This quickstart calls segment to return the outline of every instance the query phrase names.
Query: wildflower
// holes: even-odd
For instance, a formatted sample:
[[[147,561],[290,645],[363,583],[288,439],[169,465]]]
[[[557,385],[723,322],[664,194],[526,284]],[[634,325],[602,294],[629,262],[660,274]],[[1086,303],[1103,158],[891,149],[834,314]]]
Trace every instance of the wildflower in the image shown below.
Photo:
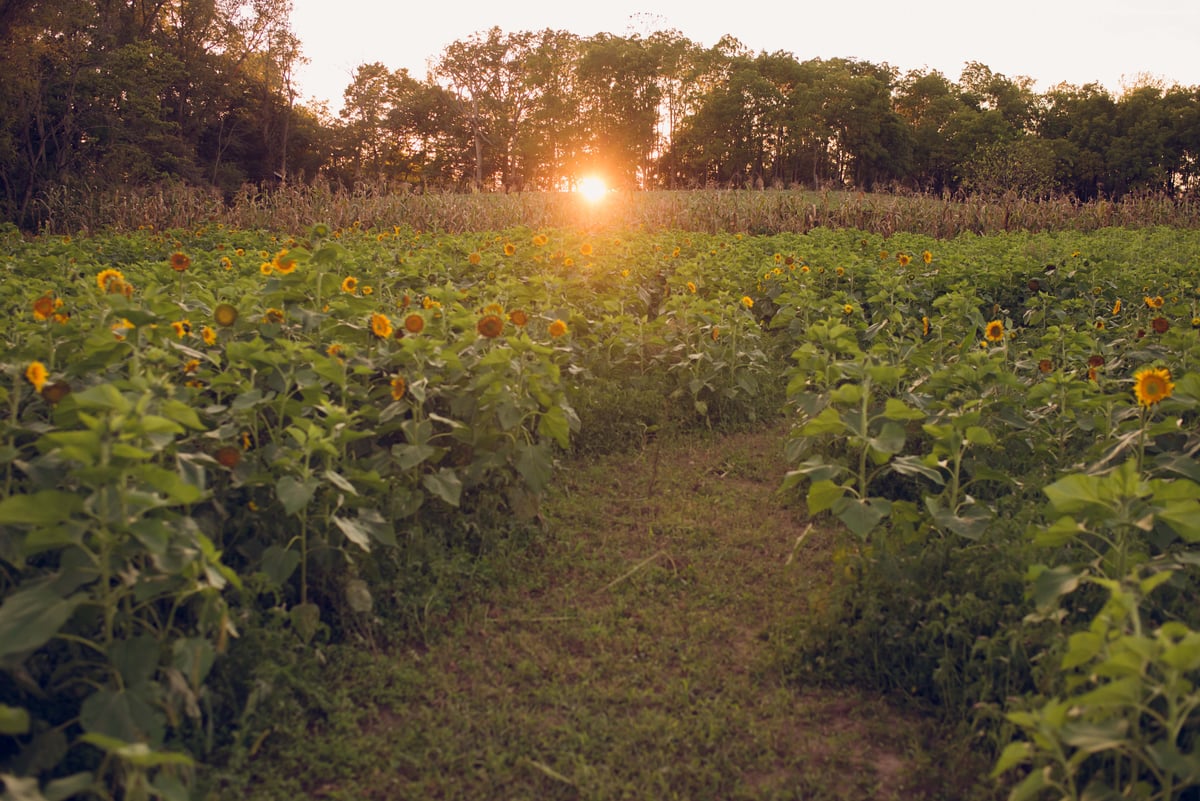
[[[845,270],[843,266],[838,266],[835,270],[835,274],[839,277],[845,276]]]
[[[922,254],[922,258],[923,262],[927,265],[931,263],[933,258],[933,254],[929,250],[925,250]]]
[[[274,269],[273,265],[269,262],[262,262],[259,268],[261,275],[267,276],[271,275]]]
[[[216,305],[213,314],[214,320],[220,327],[228,327],[233,325],[238,318],[239,314],[237,308],[230,304],[226,303]]]
[[[881,250],[879,254],[880,260],[886,260],[890,255],[887,250]]]
[[[1200,329],[1200,316],[1192,317],[1191,324],[1194,329]]]
[[[373,287],[368,285],[362,287],[361,291],[364,296],[369,296],[373,294]]]
[[[1098,319],[1095,323],[1095,328],[1098,330],[1105,330],[1106,324],[1104,320]]]
[[[405,293],[402,297],[398,304],[402,308],[408,308],[411,304],[411,298],[409,294]]]
[[[509,321],[518,327],[524,327],[528,322],[528,315],[522,310],[517,309],[509,313]]]
[[[1122,306],[1122,301],[1118,298],[1113,305],[1111,314],[1114,316],[1118,315],[1120,313]]]
[[[274,270],[284,275],[290,274],[296,270],[297,264],[295,257],[290,255],[287,249],[278,251],[271,263]]]
[[[497,303],[490,303],[483,310],[483,314],[503,315],[503,306]]]
[[[538,234],[533,237],[533,244],[537,247],[544,247],[548,242],[548,237],[544,234]]]
[[[1171,379],[1170,371],[1165,368],[1145,368],[1134,374],[1134,393],[1139,405],[1146,407],[1156,404],[1172,395],[1175,386]]]
[[[591,243],[586,242],[581,245],[580,250],[581,255],[587,257],[591,257],[593,254],[593,247]],[[675,250],[675,255],[678,255],[678,247]]]
[[[1049,359],[1042,359],[1039,363],[1038,367],[1041,373],[1048,373],[1052,372],[1053,368],[1053,362]]]
[[[263,318],[263,322],[270,324],[282,324],[285,319],[285,315],[282,309],[271,307],[265,311]]]
[[[561,319],[557,319],[551,323],[548,329],[550,336],[557,338],[566,334],[568,330],[565,322]]]
[[[695,283],[689,280],[686,284],[687,290],[688,288],[689,293],[694,294],[697,292],[697,287]]]
[[[103,291],[110,294],[120,293],[120,288],[125,282],[123,272],[112,268],[108,268],[99,272],[96,277],[98,287]]]
[[[803,264],[800,269],[801,273],[809,273],[811,269],[807,264]]]
[[[741,301],[742,305],[748,309],[753,307],[754,303],[753,299],[748,296],[742,296]]]
[[[110,327],[116,340],[120,341],[124,341],[126,333],[135,327],[128,319],[123,319],[119,322],[115,323]]]
[[[852,304],[847,303],[843,305],[843,313],[848,316],[854,312],[854,308]]]
[[[1169,321],[1165,318],[1161,316],[1157,316],[1151,321],[1151,325],[1154,332],[1158,334],[1166,333],[1169,329]]]
[[[326,350],[327,355],[333,358],[341,359],[344,354],[343,346],[337,343],[331,343]]]
[[[219,464],[229,469],[233,469],[240,463],[241,457],[241,451],[234,446],[223,446],[215,452],[214,457]]]
[[[169,262],[172,269],[177,272],[185,272],[190,266],[190,258],[185,254],[181,252],[174,252],[170,257]]]
[[[922,324],[922,335],[926,337],[930,334],[930,320],[928,316],[924,316],[921,318]]]
[[[33,385],[35,391],[41,392],[48,378],[48,372],[45,366],[39,361],[33,361],[27,367],[24,374],[26,379]]]
[[[1003,322],[999,320],[993,320],[987,324],[985,331],[985,339],[990,342],[999,342],[1003,341],[1005,332]]]
[[[574,260],[570,257],[566,257],[563,261],[563,265],[568,268],[574,266]]]
[[[626,268],[621,270],[620,274],[622,278],[628,278],[631,273],[630,269]]]
[[[719,336],[719,327],[713,326],[711,333],[711,338],[714,342],[718,340]]]
[[[170,323],[177,336],[181,339],[191,334],[191,325],[187,319],[177,321]]]
[[[312,231],[312,236],[315,238],[325,238],[329,236],[330,230],[327,224],[320,223],[313,226]]]
[[[1089,367],[1099,367],[1104,366],[1105,362],[1104,356],[1096,354],[1089,357],[1088,362]]]
[[[245,251],[244,249],[239,247],[240,248],[235,249],[235,255],[239,257],[244,257],[245,255]]]
[[[478,266],[481,262],[482,259],[481,254],[477,251],[469,253],[468,260],[471,265]]]
[[[396,376],[390,381],[391,391],[391,396],[394,400],[398,400],[402,399],[406,391],[406,382],[404,378],[400,376]]]
[[[372,333],[377,337],[381,339],[385,339],[391,336],[393,332],[393,328],[389,319],[385,315],[377,313],[373,313],[370,318],[370,328]]]
[[[340,287],[342,292],[350,294],[356,294],[358,287],[358,279],[353,276],[347,276],[341,283]]]
[[[33,302],[32,307],[34,319],[38,321],[44,321],[49,319],[62,304],[61,300],[57,300],[52,293],[47,292]]]
[[[220,260],[220,265],[227,271],[232,269],[232,263],[231,259],[227,256],[222,256]]]
[[[911,257],[907,254],[902,253],[897,255],[897,260],[901,267],[907,267],[911,262]]]
[[[493,338],[497,337],[502,333],[504,324],[502,318],[494,314],[488,314],[481,318],[478,322],[476,327],[479,334],[488,338]]]
[[[195,359],[190,359],[184,363],[183,370],[185,374],[194,374],[199,370],[200,364],[199,360]]]
[[[410,313],[405,319],[403,323],[403,328],[408,332],[414,334],[419,334],[424,329],[425,323],[423,316],[416,313]]]
[[[1159,309],[1163,306],[1165,301],[1162,296],[1151,297],[1147,296],[1143,298],[1145,305],[1150,309],[1155,310]]]
[[[511,256],[515,255],[516,249],[515,245],[510,242],[504,245],[504,252],[505,256]]]

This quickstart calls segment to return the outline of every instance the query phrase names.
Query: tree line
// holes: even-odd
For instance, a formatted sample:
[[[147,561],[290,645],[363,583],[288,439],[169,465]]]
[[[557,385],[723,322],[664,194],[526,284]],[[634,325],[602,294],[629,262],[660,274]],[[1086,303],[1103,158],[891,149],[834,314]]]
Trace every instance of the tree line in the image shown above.
[[[345,186],[365,182],[430,189],[534,190],[562,188],[582,174],[599,171],[613,185],[637,188],[848,188],[944,194],[1010,192],[1025,197],[1119,198],[1134,191],[1178,195],[1194,188],[1200,169],[1200,89],[1145,80],[1115,96],[1099,84],[1059,85],[1039,94],[1030,78],[1000,75],[981,63],[967,63],[957,81],[930,69],[908,71],[851,58],[801,60],[788,52],[754,53],[731,36],[705,47],[672,30],[584,36],[557,30],[506,32],[496,27],[448,44],[423,78],[373,62],[356,68],[337,116],[321,105],[299,103],[295,71],[303,58],[302,45],[290,29],[291,0],[0,0],[0,203],[4,219],[36,227],[46,191],[86,192],[123,185],[175,180],[231,194],[243,186],[318,179]]]

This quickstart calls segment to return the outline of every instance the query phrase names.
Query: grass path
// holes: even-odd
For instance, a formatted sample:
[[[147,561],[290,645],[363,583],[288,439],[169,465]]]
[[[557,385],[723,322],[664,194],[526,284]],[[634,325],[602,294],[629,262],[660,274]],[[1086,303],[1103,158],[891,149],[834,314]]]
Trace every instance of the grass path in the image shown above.
[[[313,738],[284,769],[306,797],[360,799],[871,799],[952,798],[926,724],[866,694],[785,685],[772,667],[780,641],[827,584],[831,536],[807,523],[800,508],[786,506],[776,494],[784,468],[778,455],[783,429],[778,427],[754,433],[653,443],[638,452],[566,464],[543,511],[546,536],[524,558],[520,578],[459,612],[449,634],[424,649],[365,657],[373,689],[361,696],[353,723]]]

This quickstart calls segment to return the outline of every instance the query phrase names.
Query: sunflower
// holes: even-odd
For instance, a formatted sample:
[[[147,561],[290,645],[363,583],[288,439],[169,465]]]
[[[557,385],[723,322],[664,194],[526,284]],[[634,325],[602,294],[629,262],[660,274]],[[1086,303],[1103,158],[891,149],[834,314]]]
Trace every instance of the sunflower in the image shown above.
[[[271,275],[274,270],[272,263],[268,262],[261,262],[259,269],[261,274],[265,276]]]
[[[297,262],[295,257],[290,255],[287,249],[283,249],[276,254],[271,263],[274,270],[284,275],[294,272],[297,266]]]
[[[358,289],[358,279],[353,276],[347,276],[341,283],[341,291],[348,294],[355,294]]]
[[[537,247],[544,247],[548,242],[548,236],[544,234],[538,234],[533,237],[533,244]]]
[[[405,319],[403,325],[404,329],[410,333],[414,334],[418,334],[422,332],[425,325],[424,317],[417,313],[410,313]]]
[[[362,295],[366,296],[370,296],[373,292],[373,287],[366,285],[361,288]]]
[[[35,391],[41,392],[48,378],[48,372],[45,366],[39,361],[33,361],[27,367],[24,374],[26,379],[33,385]]]
[[[503,319],[499,316],[495,314],[487,314],[479,320],[476,327],[479,334],[487,338],[493,338],[497,337],[502,333],[504,324]]]
[[[265,312],[263,318],[263,322],[270,324],[282,324],[286,318],[283,310],[274,307],[270,307]]]
[[[390,383],[392,400],[401,400],[405,394],[407,386],[404,378],[400,376],[395,376]]]
[[[921,318],[922,326],[922,335],[927,337],[930,332],[930,319],[928,316],[924,316]]]
[[[1145,368],[1134,374],[1134,393],[1139,405],[1146,407],[1156,404],[1172,395],[1175,385],[1171,380],[1170,372],[1165,368]]]
[[[183,253],[178,251],[171,254],[169,261],[170,266],[174,271],[182,273],[186,271],[190,266],[190,257]]]
[[[714,326],[711,331],[711,340],[715,342],[719,339],[720,331],[718,326]]]
[[[377,313],[373,313],[370,318],[370,327],[372,334],[381,339],[385,339],[391,336],[393,332],[393,327],[388,317],[382,314]]]
[[[697,287],[695,283],[689,280],[686,284],[687,290],[688,288],[689,293],[694,294],[697,292]]]
[[[1194,329],[1200,329],[1200,316],[1192,317],[1191,324]]]
[[[922,259],[925,264],[930,264],[933,258],[933,254],[928,250],[922,251]]]
[[[566,334],[568,330],[567,325],[562,319],[556,319],[549,326],[548,331],[551,337],[560,337]]]
[[[504,256],[511,256],[515,255],[516,249],[515,245],[510,242],[504,245]]]
[[[50,319],[53,315],[56,309],[62,305],[62,301],[55,298],[53,293],[47,292],[33,302],[32,307],[34,319],[38,321],[44,321]]]
[[[1122,301],[1118,298],[1113,305],[1111,314],[1114,316],[1118,315],[1120,313],[1122,306]]]
[[[591,242],[584,242],[580,248],[580,254],[586,257],[592,256],[594,251]],[[679,250],[677,247],[673,254],[678,255]]]
[[[753,307],[754,303],[753,299],[748,296],[743,296],[740,301],[743,306],[749,309]]]
[[[1151,325],[1154,332],[1160,334],[1166,333],[1169,329],[1169,321],[1165,318],[1161,316],[1157,316],[1151,321]]]
[[[227,327],[231,326],[237,321],[239,314],[237,308],[230,304],[226,303],[221,303],[216,306],[213,313],[214,320],[220,327]]]
[[[191,325],[187,319],[172,322],[171,325],[177,336],[181,339],[191,334]]]
[[[985,339],[990,342],[1002,342],[1005,334],[1003,322],[999,320],[993,320],[986,325],[985,332]]]
[[[135,327],[128,319],[122,319],[122,320],[112,325],[111,329],[116,340],[120,341],[124,341],[126,334]]]
[[[472,266],[477,266],[481,263],[482,259],[481,254],[477,251],[473,251],[468,256],[468,261]]]
[[[205,344],[210,346],[216,343],[217,339],[217,335],[215,331],[212,327],[206,325],[202,327],[201,336]]]
[[[96,278],[97,284],[100,289],[107,293],[114,294],[120,292],[125,283],[124,274],[120,271],[112,268],[108,268],[97,273]]]
[[[240,463],[241,457],[241,452],[236,446],[223,446],[215,452],[214,457],[220,465],[229,469],[233,469]]]
[[[835,274],[839,277],[845,276],[845,270],[843,266],[838,266],[835,271]]]
[[[847,303],[843,305],[843,311],[844,315],[850,315],[854,313],[854,308],[852,304]]]
[[[1144,303],[1149,309],[1156,310],[1162,307],[1165,301],[1162,296],[1154,296],[1156,297],[1144,296]]]
[[[902,253],[897,255],[897,260],[900,266],[904,267],[908,266],[911,262],[911,257],[907,254]]]
[[[183,370],[185,374],[194,374],[200,369],[200,361],[196,359],[190,359],[184,363]]]
[[[1053,362],[1049,359],[1042,359],[1039,363],[1038,368],[1041,373],[1048,373],[1052,372],[1053,368]]]
[[[232,263],[231,259],[227,256],[222,256],[219,262],[223,269],[227,271],[232,269]]]
[[[518,327],[524,327],[528,322],[528,315],[522,310],[518,309],[508,313],[509,321]]]
[[[343,346],[337,343],[333,343],[328,346],[326,352],[329,357],[340,359],[344,354]]]

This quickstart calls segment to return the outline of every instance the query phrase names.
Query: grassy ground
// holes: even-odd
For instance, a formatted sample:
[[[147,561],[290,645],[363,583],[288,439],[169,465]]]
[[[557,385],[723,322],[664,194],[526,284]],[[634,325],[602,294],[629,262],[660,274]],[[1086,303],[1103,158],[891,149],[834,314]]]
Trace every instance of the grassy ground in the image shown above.
[[[780,639],[828,586],[834,534],[807,523],[801,508],[786,504],[775,494],[784,469],[778,453],[784,429],[777,427],[754,433],[653,442],[635,452],[565,465],[543,510],[544,535],[522,558],[517,578],[443,622],[444,635],[416,649],[337,648],[323,675],[339,700],[302,733],[272,733],[242,775],[238,797],[357,799],[841,799],[962,798],[981,792],[972,782],[986,769],[941,743],[932,723],[873,696],[846,690],[786,686],[772,668]]]

